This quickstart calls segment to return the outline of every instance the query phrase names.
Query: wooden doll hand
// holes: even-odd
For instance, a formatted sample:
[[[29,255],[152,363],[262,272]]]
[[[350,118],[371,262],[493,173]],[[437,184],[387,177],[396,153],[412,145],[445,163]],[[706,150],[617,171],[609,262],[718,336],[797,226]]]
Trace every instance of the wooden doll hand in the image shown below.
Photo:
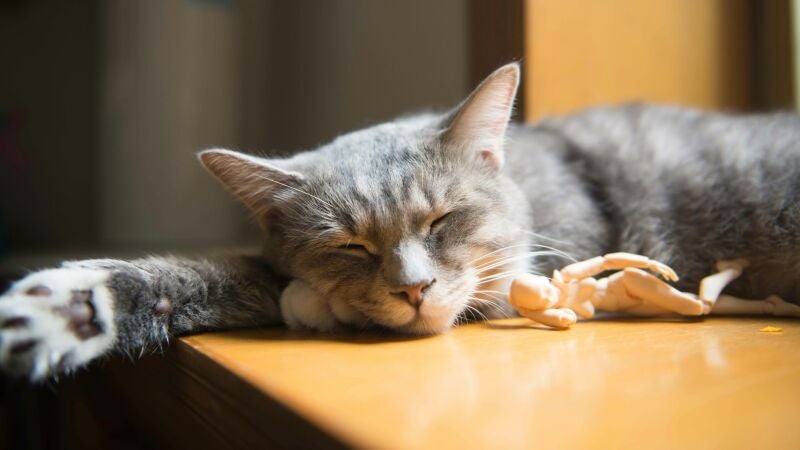
[[[529,310],[525,308],[518,307],[517,310],[520,314],[534,321],[556,329],[568,329],[577,322],[577,314],[572,310],[565,307],[540,310]]]
[[[677,281],[679,278],[673,269],[666,265],[658,261],[650,260],[648,265],[648,269],[658,274],[668,281],[673,282]]]
[[[545,277],[531,274],[522,274],[512,281],[509,292],[508,300],[511,305],[517,309],[523,308],[527,310],[543,310],[555,307],[559,299],[558,292]]]

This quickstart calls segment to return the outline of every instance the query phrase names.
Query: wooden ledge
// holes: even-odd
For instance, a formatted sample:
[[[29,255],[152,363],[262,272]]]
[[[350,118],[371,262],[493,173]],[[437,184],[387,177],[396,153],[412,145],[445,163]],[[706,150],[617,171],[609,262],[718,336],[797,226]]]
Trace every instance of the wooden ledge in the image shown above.
[[[164,358],[150,358],[135,371],[149,373],[153,383],[167,386],[164,403],[181,403],[197,421],[193,434],[211,433],[214,437],[200,439],[209,447],[223,442],[229,448],[275,447],[433,448],[743,448],[800,448],[800,321],[762,318],[712,318],[701,321],[597,321],[580,323],[568,332],[538,329],[522,318],[465,325],[441,336],[407,339],[391,335],[361,334],[331,337],[272,329],[209,333],[180,339]],[[122,389],[134,392],[137,384],[153,389],[142,374]],[[150,419],[175,411],[167,405],[150,410]],[[781,333],[767,333],[759,330],[769,325],[783,328]],[[174,443],[176,436],[155,431]]]

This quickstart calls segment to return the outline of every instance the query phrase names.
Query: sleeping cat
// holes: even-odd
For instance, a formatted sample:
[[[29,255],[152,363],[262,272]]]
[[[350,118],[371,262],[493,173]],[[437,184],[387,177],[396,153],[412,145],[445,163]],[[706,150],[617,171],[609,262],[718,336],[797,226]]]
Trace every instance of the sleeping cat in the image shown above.
[[[732,294],[754,298],[775,294],[798,300],[800,254],[800,119],[794,114],[731,116],[661,106],[629,105],[593,109],[570,116],[547,119],[531,126],[508,127],[519,78],[519,67],[513,63],[496,70],[463,103],[447,114],[412,116],[347,134],[320,148],[285,159],[262,158],[226,150],[200,152],[201,163],[250,209],[264,232],[265,244],[262,255],[221,257],[204,260],[155,257],[132,261],[98,260],[66,262],[59,268],[35,272],[18,282],[0,299],[0,361],[5,372],[37,379],[70,372],[109,352],[139,352],[165,344],[170,336],[204,330],[283,323],[291,327],[327,331],[378,326],[413,334],[439,333],[470,316],[498,317],[511,313],[503,298],[513,275],[528,271],[547,273],[571,261],[615,251],[640,253],[670,265],[682,276],[678,288],[696,292],[698,281],[712,270],[715,260],[746,256],[752,263],[744,277],[729,287]]]

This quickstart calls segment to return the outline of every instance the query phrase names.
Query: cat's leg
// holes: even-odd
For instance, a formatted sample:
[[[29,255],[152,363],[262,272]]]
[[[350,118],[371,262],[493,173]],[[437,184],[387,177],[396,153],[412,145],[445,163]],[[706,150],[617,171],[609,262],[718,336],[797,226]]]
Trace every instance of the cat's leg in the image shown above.
[[[800,317],[800,306],[785,301],[777,296],[770,296],[762,300],[743,299],[727,295],[720,295],[712,309],[710,314],[719,315],[765,315],[795,317]]]
[[[14,284],[0,299],[0,366],[5,372],[38,380],[49,376],[72,372],[92,360],[112,352],[121,352],[136,355],[159,348],[168,343],[169,336],[203,330],[228,328],[281,322],[277,300],[285,281],[270,271],[255,257],[227,257],[210,260],[195,260],[153,257],[134,261],[106,260],[90,260],[64,263],[61,267],[33,273]]]

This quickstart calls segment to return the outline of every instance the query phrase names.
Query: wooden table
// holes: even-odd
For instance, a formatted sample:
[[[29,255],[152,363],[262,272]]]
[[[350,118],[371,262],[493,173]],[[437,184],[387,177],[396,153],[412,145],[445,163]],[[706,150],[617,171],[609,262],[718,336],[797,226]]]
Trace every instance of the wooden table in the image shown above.
[[[341,447],[401,449],[634,448],[743,448],[800,449],[800,321],[759,318],[712,318],[697,322],[679,321],[601,320],[579,324],[569,331],[553,331],[532,326],[526,319],[511,319],[463,326],[443,335],[416,339],[374,334],[328,337],[270,329],[203,334],[180,339],[166,355],[138,366],[137,382],[153,393],[153,384],[160,385],[163,406],[147,408],[157,433],[177,447],[189,444],[192,438],[210,446],[265,448],[265,443],[280,447]],[[158,431],[159,415],[190,416],[188,436],[177,437],[173,427]],[[783,332],[769,333],[759,330],[768,325],[781,327]]]

